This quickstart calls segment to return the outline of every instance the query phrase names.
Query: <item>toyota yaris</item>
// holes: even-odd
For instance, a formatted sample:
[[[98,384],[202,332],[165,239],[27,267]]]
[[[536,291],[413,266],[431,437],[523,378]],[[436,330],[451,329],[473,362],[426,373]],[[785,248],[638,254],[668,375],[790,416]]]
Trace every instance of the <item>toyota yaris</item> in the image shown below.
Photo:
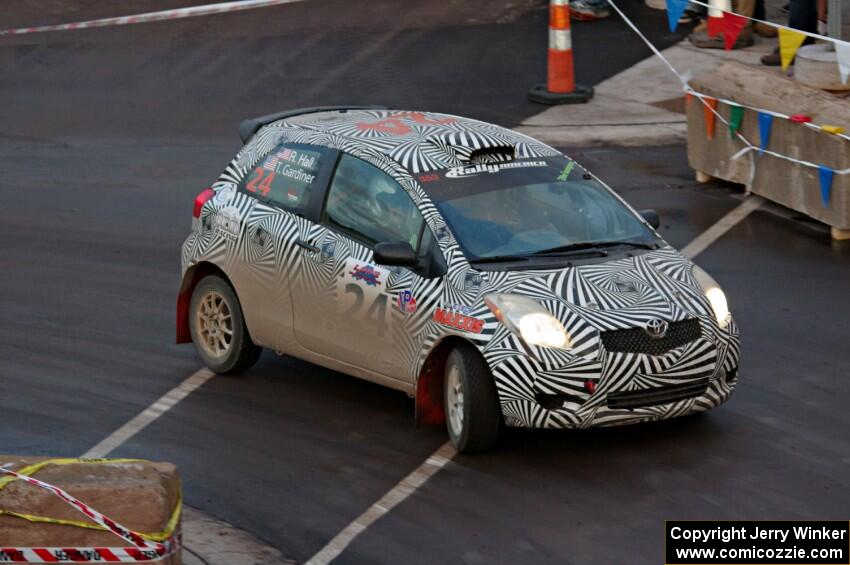
[[[739,336],[722,290],[710,276],[663,241],[655,231],[659,219],[653,211],[636,212],[604,184],[571,159],[543,143],[495,125],[449,115],[361,107],[300,109],[242,122],[240,133],[245,145],[214,184],[196,197],[191,231],[182,248],[182,278],[177,311],[177,342],[193,341],[205,365],[222,374],[249,369],[264,347],[412,394],[417,422],[446,424],[451,440],[460,451],[481,451],[493,446],[501,425],[540,428],[583,428],[663,419],[708,410],[726,401],[736,386],[739,360]]]

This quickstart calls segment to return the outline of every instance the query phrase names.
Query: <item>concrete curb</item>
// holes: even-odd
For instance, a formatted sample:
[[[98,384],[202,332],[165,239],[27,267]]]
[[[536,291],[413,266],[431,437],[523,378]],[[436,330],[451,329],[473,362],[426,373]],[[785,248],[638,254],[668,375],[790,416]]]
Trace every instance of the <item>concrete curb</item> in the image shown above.
[[[585,105],[551,107],[527,119],[513,129],[553,145],[613,145],[628,146],[685,143],[687,136],[687,126],[684,111],[682,84],[658,57],[652,56],[597,85],[595,97]],[[758,65],[760,57],[773,49],[775,41],[757,38],[754,46],[745,49],[729,51],[694,48],[686,39],[662,52],[678,71],[688,76],[701,73],[729,59]]]
[[[250,534],[223,521],[215,519],[199,510],[188,506],[184,506],[182,530],[184,542],[183,561],[184,565],[282,565],[296,563],[285,558],[280,551],[262,542]]]

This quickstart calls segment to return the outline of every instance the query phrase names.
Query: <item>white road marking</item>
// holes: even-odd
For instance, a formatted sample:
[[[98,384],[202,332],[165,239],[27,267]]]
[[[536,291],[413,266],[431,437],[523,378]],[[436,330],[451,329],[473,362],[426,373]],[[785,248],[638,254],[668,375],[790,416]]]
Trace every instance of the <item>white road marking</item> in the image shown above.
[[[124,443],[172,408],[182,400],[213,377],[216,374],[208,369],[204,368],[199,370],[161,397],[147,408],[82,455],[82,458],[100,458],[104,457]]]
[[[381,517],[406,499],[415,492],[429,479],[445,466],[457,453],[450,442],[446,442],[423,463],[413,471],[338,534],[323,548],[308,561],[306,565],[324,565],[330,562],[342,553],[351,543],[354,539]]]
[[[753,211],[760,207],[763,202],[761,197],[754,195],[750,195],[749,197],[719,220],[708,229],[680,250],[680,253],[687,258],[692,259],[711,245],[732,228],[745,218]]]
[[[325,565],[340,555],[358,536],[375,522],[413,494],[452,460],[457,453],[450,442],[446,442],[425,461],[340,532],[308,561],[308,565]],[[216,375],[205,367],[192,375],[84,454],[82,458],[99,458],[104,457],[131,438]],[[761,205],[763,201],[760,197],[752,195],[680,250],[685,257],[692,258],[702,252]]]
[[[433,476],[450,462],[457,453],[449,441],[443,445],[424,462],[340,532],[306,563],[309,565],[326,565],[341,554],[356,538],[376,521],[413,494]],[[679,251],[685,256],[691,259],[706,249],[763,203],[763,199],[751,194],[747,199],[723,217]]]

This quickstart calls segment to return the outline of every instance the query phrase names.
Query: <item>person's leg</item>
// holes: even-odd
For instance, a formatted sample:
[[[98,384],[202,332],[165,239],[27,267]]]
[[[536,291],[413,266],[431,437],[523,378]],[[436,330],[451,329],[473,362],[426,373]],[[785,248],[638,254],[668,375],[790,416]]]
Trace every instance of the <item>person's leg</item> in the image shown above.
[[[789,9],[789,18],[788,23],[789,27],[803,31],[813,32],[817,33],[818,8],[816,0],[790,0]],[[763,56],[761,59],[762,64],[769,66],[779,66],[781,63],[781,58],[778,46],[773,53]],[[810,38],[806,38],[804,43],[808,44],[814,41]]]
[[[768,38],[777,36],[776,28],[768,24],[760,22],[755,22],[753,25],[753,31],[760,36]],[[758,20],[765,20],[766,18],[764,0],[756,0],[754,12],[752,17]]]
[[[827,2],[829,0],[817,0],[816,11],[817,11],[818,27],[818,33],[822,35],[829,35],[828,29],[827,18],[827,13],[828,9]]]
[[[732,2],[734,12],[743,16],[748,17],[753,17],[757,7],[757,0],[733,0],[733,4]]]
[[[789,27],[803,31],[817,33],[817,9],[816,0],[791,0],[788,24]]]

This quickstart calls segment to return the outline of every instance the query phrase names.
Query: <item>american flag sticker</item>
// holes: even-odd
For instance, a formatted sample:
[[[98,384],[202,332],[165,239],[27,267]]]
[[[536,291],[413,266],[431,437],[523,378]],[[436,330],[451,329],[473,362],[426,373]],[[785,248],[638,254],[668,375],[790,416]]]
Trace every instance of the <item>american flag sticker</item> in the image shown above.
[[[294,161],[297,157],[297,151],[287,148],[280,151],[277,155],[281,160],[290,161]]]
[[[276,171],[276,167],[279,161],[277,156],[271,155],[273,156],[268,157],[266,161],[263,166],[266,169],[272,171]]]

